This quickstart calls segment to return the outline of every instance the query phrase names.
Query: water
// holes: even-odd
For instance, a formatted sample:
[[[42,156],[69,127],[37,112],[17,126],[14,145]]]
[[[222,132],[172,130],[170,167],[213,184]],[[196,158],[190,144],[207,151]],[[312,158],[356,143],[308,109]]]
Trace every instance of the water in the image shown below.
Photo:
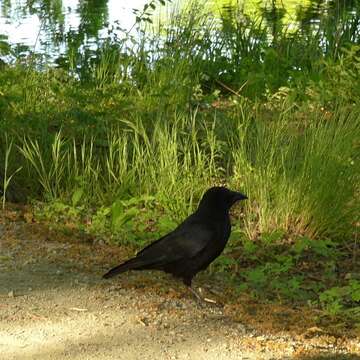
[[[9,60],[33,52],[47,55],[47,57],[53,59],[65,52],[70,43],[78,49],[85,46],[94,48],[102,39],[107,37],[109,26],[121,27],[123,29],[114,31],[120,36],[125,32],[133,29],[136,19],[133,8],[141,10],[148,0],[17,0],[0,0],[0,58]],[[239,1],[244,12],[248,14],[261,14],[269,27],[269,33],[276,30],[279,25],[289,25],[304,27],[317,23],[321,17],[325,16],[334,19],[345,14],[360,14],[360,7],[357,0],[305,0],[301,1],[287,0],[262,0]],[[220,10],[230,6],[236,1],[226,0],[218,1],[206,2],[207,8],[215,14]],[[180,4],[186,4],[188,0],[182,0]],[[13,48],[9,54],[8,44]],[[157,1],[157,7],[156,12],[161,7]],[[169,4],[169,0],[165,0]]]
[[[135,16],[133,9],[142,9],[147,0],[133,0],[129,1],[113,0],[42,0],[38,1],[34,0],[0,0],[0,39],[14,46],[15,51],[27,53],[29,50],[40,53],[48,53],[51,57],[55,53],[64,52],[66,40],[77,35],[78,39],[82,44],[96,42],[108,35],[108,26],[119,24],[125,31],[129,31],[135,24]]]

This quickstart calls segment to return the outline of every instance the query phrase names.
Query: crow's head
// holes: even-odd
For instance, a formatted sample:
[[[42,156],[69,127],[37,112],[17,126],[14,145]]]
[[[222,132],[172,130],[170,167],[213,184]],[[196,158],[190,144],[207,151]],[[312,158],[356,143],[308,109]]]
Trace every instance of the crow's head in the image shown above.
[[[199,205],[199,209],[204,209],[204,210],[208,209],[212,211],[218,211],[222,212],[227,211],[231,208],[232,205],[238,201],[247,199],[247,196],[239,192],[233,191],[228,189],[224,187],[212,187],[206,191],[201,200]]]

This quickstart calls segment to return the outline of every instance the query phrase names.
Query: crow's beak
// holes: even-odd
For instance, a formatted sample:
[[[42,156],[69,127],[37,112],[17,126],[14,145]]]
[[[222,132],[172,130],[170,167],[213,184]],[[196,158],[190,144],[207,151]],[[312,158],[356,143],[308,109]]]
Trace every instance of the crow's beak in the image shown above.
[[[239,192],[234,192],[234,197],[235,201],[245,200],[249,198],[246,195]]]

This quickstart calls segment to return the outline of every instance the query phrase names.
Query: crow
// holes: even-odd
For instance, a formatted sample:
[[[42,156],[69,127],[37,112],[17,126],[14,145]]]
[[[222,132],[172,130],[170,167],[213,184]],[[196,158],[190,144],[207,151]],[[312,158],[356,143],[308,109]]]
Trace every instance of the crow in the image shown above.
[[[113,268],[103,275],[103,278],[107,279],[129,270],[161,270],[174,276],[181,279],[191,292],[196,296],[198,300],[203,300],[191,287],[193,277],[200,271],[206,269],[209,264],[221,254],[229,238],[231,231],[231,226],[229,214],[229,210],[234,203],[238,201],[247,199],[247,196],[239,192],[232,191],[224,187],[212,187],[206,191],[202,198],[196,211],[182,222],[175,230],[155,241],[140,251],[136,256]]]

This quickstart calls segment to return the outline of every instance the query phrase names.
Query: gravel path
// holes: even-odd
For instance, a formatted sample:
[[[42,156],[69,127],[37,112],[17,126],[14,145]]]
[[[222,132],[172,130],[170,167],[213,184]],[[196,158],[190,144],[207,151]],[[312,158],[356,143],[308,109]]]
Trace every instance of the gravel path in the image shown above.
[[[26,225],[0,224],[0,359],[127,359],[197,359],[217,360],[248,359],[360,359],[360,344],[355,338],[345,345],[332,342],[315,342],[311,339],[305,341],[285,333],[270,334],[256,330],[245,323],[237,321],[225,311],[226,307],[213,305],[199,306],[180,284],[166,276],[158,273],[131,273],[110,281],[103,281],[100,276],[109,263],[114,263],[114,255],[121,257],[121,249],[110,249],[104,245],[94,245],[87,243],[70,243],[50,238],[47,234]],[[324,357],[303,354],[306,349],[314,353],[323,353]]]

